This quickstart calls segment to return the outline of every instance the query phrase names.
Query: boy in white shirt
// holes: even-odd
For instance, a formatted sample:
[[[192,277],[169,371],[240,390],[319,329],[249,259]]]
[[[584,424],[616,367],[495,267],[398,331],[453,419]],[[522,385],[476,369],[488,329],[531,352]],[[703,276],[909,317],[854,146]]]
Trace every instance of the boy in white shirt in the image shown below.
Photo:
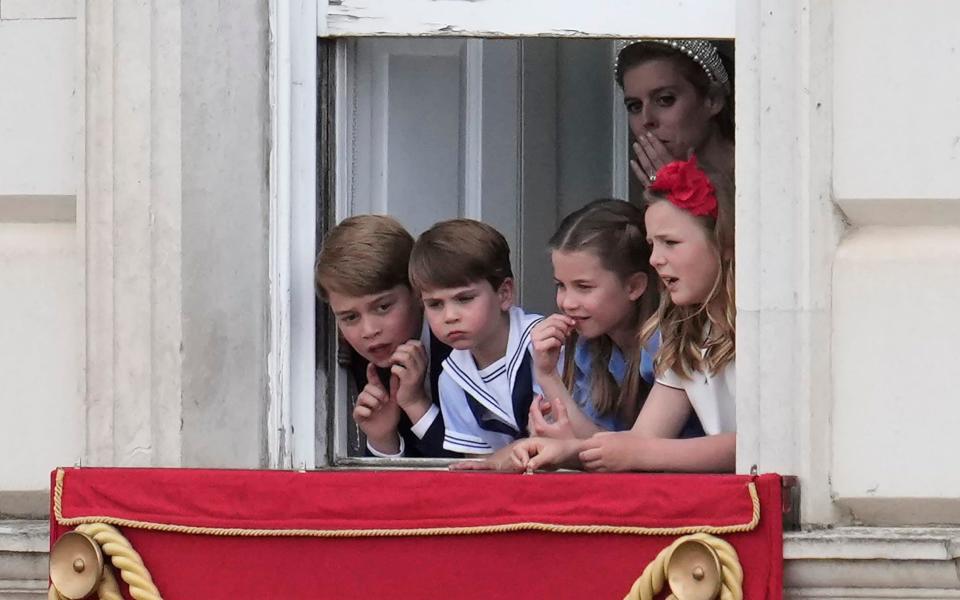
[[[466,219],[439,222],[421,235],[411,251],[409,272],[411,284],[421,296],[427,321],[438,340],[453,348],[443,365],[438,384],[440,406],[445,428],[443,446],[445,450],[477,455],[489,454],[526,435],[528,414],[535,391],[530,350],[532,327],[543,318],[538,315],[528,315],[513,305],[514,287],[508,243],[497,230],[482,222]]]

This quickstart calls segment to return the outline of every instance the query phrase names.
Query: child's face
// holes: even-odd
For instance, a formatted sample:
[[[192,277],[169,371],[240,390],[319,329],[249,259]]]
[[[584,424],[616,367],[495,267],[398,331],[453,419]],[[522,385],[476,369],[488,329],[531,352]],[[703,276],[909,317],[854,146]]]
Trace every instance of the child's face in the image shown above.
[[[410,288],[405,285],[398,285],[382,292],[358,297],[330,291],[327,296],[339,329],[346,340],[359,354],[378,367],[385,368],[390,366],[390,359],[397,347],[410,339],[419,338],[422,317],[420,308]]]
[[[640,271],[625,281],[614,272],[604,268],[596,254],[590,251],[553,251],[551,256],[553,265],[557,306],[566,315],[575,318],[578,332],[586,338],[595,338],[604,335],[616,335],[625,329],[632,327],[636,310],[635,301],[641,297],[647,286],[646,275]]]
[[[503,326],[503,315],[512,305],[512,280],[506,279],[496,291],[487,280],[474,282],[469,285],[455,288],[442,288],[422,291],[422,298],[424,313],[433,332],[441,341],[455,349],[478,351],[484,351],[506,339],[503,335],[506,330]]]
[[[719,275],[720,263],[718,251],[704,228],[695,217],[664,199],[649,206],[645,214],[646,229],[652,248],[650,263],[656,270],[673,303],[680,306],[701,304],[706,301]]]
[[[675,158],[685,160],[690,150],[698,147],[703,143],[710,131],[710,121],[723,107],[723,99],[705,97],[686,79],[680,69],[669,59],[653,59],[641,63],[625,71],[623,82],[624,103],[628,113],[628,123],[634,135],[638,137],[650,131],[661,141]]]

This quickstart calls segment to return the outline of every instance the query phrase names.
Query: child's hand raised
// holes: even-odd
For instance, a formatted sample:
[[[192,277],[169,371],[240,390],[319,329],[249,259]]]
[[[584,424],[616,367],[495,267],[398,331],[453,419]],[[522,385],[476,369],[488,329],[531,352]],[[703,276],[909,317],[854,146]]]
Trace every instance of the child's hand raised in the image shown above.
[[[556,374],[561,351],[568,337],[574,330],[576,322],[573,318],[562,314],[554,314],[545,318],[536,325],[531,333],[534,368],[538,377],[552,376]]]
[[[375,364],[369,363],[366,371],[367,383],[357,397],[353,412],[353,419],[367,437],[368,442],[378,451],[387,454],[396,454],[399,450],[399,438],[397,432],[397,427],[400,416],[400,407],[392,400],[378,377]]]
[[[402,408],[406,410],[418,403],[430,403],[424,392],[423,383],[427,365],[427,357],[422,343],[418,340],[411,340],[397,347],[390,359],[391,366],[390,397]]]
[[[559,439],[576,438],[564,402],[557,398],[550,402],[537,394],[530,406],[528,417],[528,428],[532,436]]]

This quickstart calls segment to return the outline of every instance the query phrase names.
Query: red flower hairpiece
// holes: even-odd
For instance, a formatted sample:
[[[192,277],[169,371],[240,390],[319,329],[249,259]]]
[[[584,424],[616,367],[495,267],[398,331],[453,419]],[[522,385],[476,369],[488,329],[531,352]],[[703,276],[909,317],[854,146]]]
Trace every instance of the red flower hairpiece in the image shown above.
[[[696,216],[710,216],[717,219],[718,213],[718,204],[714,186],[706,174],[697,165],[696,157],[692,156],[688,161],[674,161],[662,167],[658,172],[649,187],[650,191],[664,193],[669,201],[678,207]]]

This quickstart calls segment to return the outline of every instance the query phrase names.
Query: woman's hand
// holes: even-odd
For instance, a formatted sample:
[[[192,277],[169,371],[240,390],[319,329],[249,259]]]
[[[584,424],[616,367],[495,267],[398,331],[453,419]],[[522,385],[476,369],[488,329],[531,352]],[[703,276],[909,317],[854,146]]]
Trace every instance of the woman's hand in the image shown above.
[[[537,394],[530,406],[528,417],[528,428],[532,436],[559,439],[567,439],[576,437],[565,404],[559,399],[549,401]]]
[[[646,132],[638,137],[637,141],[633,145],[633,150],[636,157],[629,162],[633,172],[643,186],[647,187],[654,181],[657,173],[663,166],[681,158],[673,156],[664,144],[650,132]]]
[[[562,314],[553,314],[539,322],[531,332],[533,355],[533,365],[537,379],[556,375],[560,354],[568,336],[573,332],[576,323],[574,319]]]

